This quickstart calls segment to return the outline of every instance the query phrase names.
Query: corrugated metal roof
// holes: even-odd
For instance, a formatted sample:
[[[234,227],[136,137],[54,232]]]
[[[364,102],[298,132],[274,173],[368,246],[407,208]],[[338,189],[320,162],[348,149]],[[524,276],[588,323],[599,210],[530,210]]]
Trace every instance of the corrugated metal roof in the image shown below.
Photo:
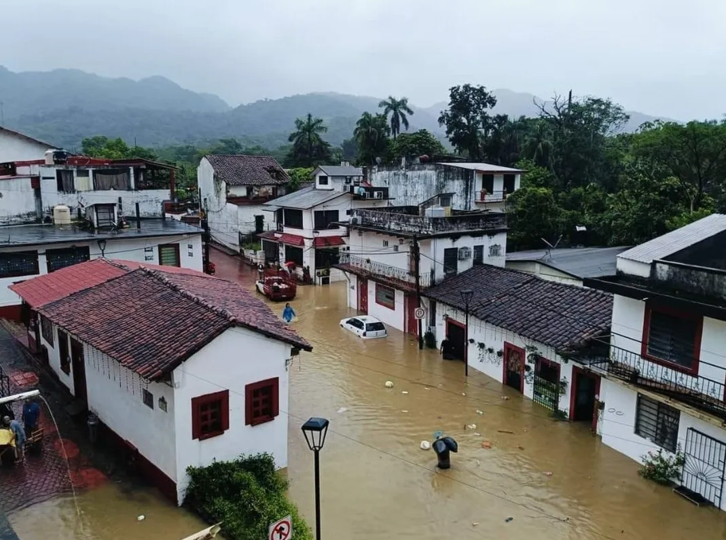
[[[726,230],[726,215],[720,214],[713,214],[702,219],[637,246],[620,254],[621,258],[643,263],[650,264],[654,260],[661,259]]]
[[[628,247],[590,247],[586,248],[564,248],[548,250],[531,250],[509,253],[505,256],[507,261],[517,262],[534,261],[579,278],[598,277],[608,275],[615,275],[617,256],[628,249]]]
[[[331,176],[362,176],[363,172],[361,168],[350,166],[334,166],[324,165],[317,168]]]
[[[346,194],[346,192],[322,190],[316,189],[312,186],[275,199],[263,205],[279,208],[308,209],[338,197]]]
[[[519,173],[526,172],[522,170],[485,163],[440,163],[440,165],[478,171],[479,172],[504,173]]]

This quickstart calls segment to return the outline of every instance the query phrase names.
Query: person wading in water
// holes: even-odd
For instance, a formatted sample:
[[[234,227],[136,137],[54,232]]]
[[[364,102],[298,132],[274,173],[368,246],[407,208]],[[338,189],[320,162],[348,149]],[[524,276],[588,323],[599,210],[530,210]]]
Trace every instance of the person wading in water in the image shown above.
[[[440,352],[444,360],[449,360],[453,359],[453,345],[450,340],[448,334],[442,341],[441,345]]]

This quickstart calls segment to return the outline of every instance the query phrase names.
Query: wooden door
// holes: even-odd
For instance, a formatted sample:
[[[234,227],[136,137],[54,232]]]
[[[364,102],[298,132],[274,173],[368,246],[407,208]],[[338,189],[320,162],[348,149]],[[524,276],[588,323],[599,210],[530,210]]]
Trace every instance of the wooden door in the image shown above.
[[[504,384],[513,388],[523,393],[524,387],[524,379],[525,353],[524,349],[515,346],[505,342],[503,353],[503,380]]]
[[[368,314],[368,283],[367,279],[358,278],[358,309],[364,313],[364,314]]]
[[[418,336],[418,321],[415,316],[415,311],[417,307],[417,302],[415,294],[409,294],[405,296],[406,306],[405,316],[406,318],[406,332]]]
[[[87,392],[85,368],[83,345],[75,339],[71,338],[71,356],[75,395],[76,399],[87,403]]]

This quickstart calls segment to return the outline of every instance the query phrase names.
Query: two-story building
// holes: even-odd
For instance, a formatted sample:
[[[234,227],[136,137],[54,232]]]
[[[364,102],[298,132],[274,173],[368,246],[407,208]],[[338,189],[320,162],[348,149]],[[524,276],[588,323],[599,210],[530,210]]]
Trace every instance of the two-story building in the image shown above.
[[[263,204],[285,194],[290,179],[287,173],[274,158],[266,156],[236,155],[207,155],[202,158],[197,170],[197,179],[202,207],[207,215],[211,235],[215,241],[238,252],[251,235],[259,234],[271,228],[265,221],[265,216],[275,218],[264,211]]]
[[[474,211],[458,211],[451,208],[453,194],[440,194],[418,206],[396,206],[354,209],[347,225],[350,231],[348,251],[343,254],[337,267],[344,272],[350,283],[348,294],[348,306],[370,315],[399,330],[419,336],[426,330],[425,324],[436,316],[428,309],[429,318],[420,323],[415,316],[417,307],[428,308],[427,301],[421,297],[420,292],[479,263],[504,266],[506,250],[506,215],[498,212]]]
[[[522,170],[484,163],[448,162],[446,163],[406,164],[401,167],[384,167],[374,168],[369,179],[372,186],[388,188],[391,198],[412,205],[421,204],[441,193],[452,193],[451,207],[458,210],[473,210],[506,211],[506,198],[521,187]]]
[[[187,468],[204,466],[244,454],[271,453],[278,467],[287,467],[288,409],[288,367],[300,350],[311,350],[311,346],[274,315],[266,305],[237,283],[215,278],[193,270],[142,265],[128,261],[90,261],[30,280],[13,287],[33,310],[32,325],[38,334],[42,358],[79,404],[98,417],[102,427],[98,435],[112,443],[172,500],[181,504],[188,481]]]
[[[590,361],[592,370],[602,375],[599,399],[601,403],[600,433],[603,443],[640,462],[646,453],[662,450],[669,456],[681,451],[685,461],[676,492],[700,503],[711,503],[721,509],[726,509],[723,493],[726,463],[726,264],[726,215],[715,214],[621,253],[617,260],[617,276],[585,279],[586,286],[614,294],[611,337],[600,346],[580,351],[579,356]]]
[[[295,266],[296,274],[303,275],[306,271],[314,283],[322,285],[345,279],[344,274],[335,268],[341,254],[341,249],[345,248],[348,232],[345,226],[352,212],[359,208],[385,206],[389,200],[387,189],[372,187],[362,179],[362,170],[343,165],[331,167],[320,167],[313,171],[314,184],[264,204],[276,214],[277,230],[260,233],[266,263]]]

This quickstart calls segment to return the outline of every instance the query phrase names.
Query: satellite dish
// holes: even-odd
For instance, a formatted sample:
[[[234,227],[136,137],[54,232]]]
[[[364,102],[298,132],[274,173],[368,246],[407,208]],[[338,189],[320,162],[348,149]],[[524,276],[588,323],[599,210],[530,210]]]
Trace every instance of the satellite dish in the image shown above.
[[[376,162],[379,166],[382,162],[382,159],[380,157],[376,157]]]

